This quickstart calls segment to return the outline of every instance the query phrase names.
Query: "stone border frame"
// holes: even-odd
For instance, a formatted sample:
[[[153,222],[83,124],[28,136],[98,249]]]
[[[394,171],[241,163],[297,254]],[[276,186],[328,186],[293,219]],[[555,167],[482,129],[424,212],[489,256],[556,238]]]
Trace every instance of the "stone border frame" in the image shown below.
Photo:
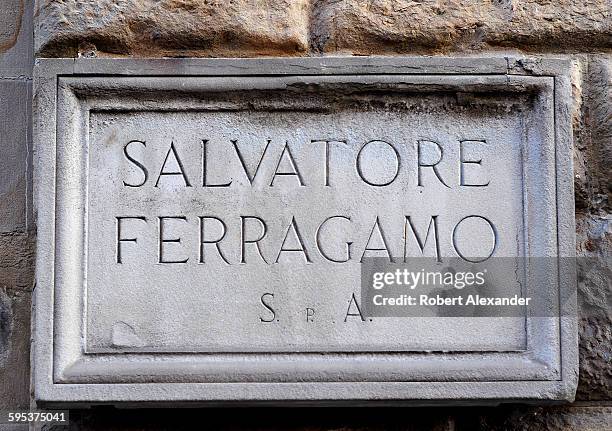
[[[575,238],[572,157],[570,61],[555,59],[488,57],[481,58],[406,57],[326,57],[322,58],[274,59],[38,59],[35,68],[35,197],[38,234],[33,329],[33,381],[35,400],[42,405],[145,404],[241,403],[342,404],[357,405],[370,404],[495,403],[514,400],[572,400],[577,383],[577,334],[574,272],[571,268],[559,264],[557,299],[563,308],[553,324],[559,337],[536,347],[536,357],[504,357],[497,354],[447,354],[437,360],[421,357],[416,364],[433,378],[413,380],[291,381],[229,383],[220,381],[193,383],[186,374],[165,381],[162,376],[153,384],[156,375],[134,366],[128,355],[116,355],[126,359],[112,362],[107,357],[97,361],[85,357],[82,343],[81,298],[76,290],[84,280],[82,219],[66,212],[85,213],[81,193],[82,162],[78,139],[65,139],[64,135],[78,137],[83,131],[83,114],[89,107],[77,95],[80,80],[106,78],[119,77],[223,77],[268,76],[302,79],[337,79],[341,82],[351,76],[422,77],[430,76],[443,82],[458,80],[470,85],[502,88],[535,86],[542,96],[541,101],[553,120],[548,137],[553,148],[556,177],[549,192],[556,203],[556,244],[552,254],[543,246],[540,254],[572,258],[575,252]],[[464,381],[435,379],[445,359],[462,359],[493,372],[484,382],[475,377]],[[109,376],[120,370],[140,376],[141,380],[114,380]],[[327,360],[318,367],[342,367],[345,363]],[[535,320],[531,328],[537,336],[540,326]],[[63,178],[56,177],[56,166],[62,167]],[[63,155],[66,151],[77,160],[67,161]],[[254,364],[253,372],[261,371],[261,365]],[[168,367],[174,370],[178,364],[172,362]],[[53,311],[61,307],[61,316]]]

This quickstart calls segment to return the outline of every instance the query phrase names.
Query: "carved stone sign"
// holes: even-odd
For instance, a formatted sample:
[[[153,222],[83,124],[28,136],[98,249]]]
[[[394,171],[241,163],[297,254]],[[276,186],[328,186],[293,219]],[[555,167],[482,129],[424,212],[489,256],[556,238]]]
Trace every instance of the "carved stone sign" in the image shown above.
[[[36,89],[36,182],[38,241],[34,378],[38,402],[58,403],[315,401],[360,403],[364,401],[569,399],[575,389],[576,337],[572,274],[558,261],[573,254],[573,210],[567,65],[561,61],[542,61],[530,70],[509,59],[347,59],[281,60],[40,60]],[[363,283],[370,264],[405,265],[412,259],[425,257],[443,269],[455,261],[470,267],[502,258],[548,258],[545,273],[526,262],[521,276],[498,276],[506,294],[537,302],[544,314],[382,315],[371,313]],[[442,296],[378,295],[369,304],[388,306],[421,301],[424,307],[445,305]],[[466,304],[495,306],[480,295],[471,295]],[[449,273],[457,288],[457,271]]]

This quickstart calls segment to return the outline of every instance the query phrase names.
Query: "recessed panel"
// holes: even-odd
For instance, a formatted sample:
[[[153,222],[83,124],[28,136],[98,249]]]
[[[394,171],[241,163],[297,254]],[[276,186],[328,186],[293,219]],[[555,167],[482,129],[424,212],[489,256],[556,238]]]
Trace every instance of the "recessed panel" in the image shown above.
[[[93,111],[89,113],[87,251],[87,346],[89,351],[335,351],[510,350],[525,348],[525,319],[474,318],[368,318],[346,315],[353,295],[359,295],[362,261],[378,256],[398,263],[409,257],[440,255],[441,267],[458,252],[473,256],[515,256],[524,249],[523,163],[524,121],[530,103],[527,97],[509,97],[461,107],[447,94],[430,96],[427,112],[421,112],[423,102],[410,94],[373,94],[358,102],[351,97],[332,108],[323,98],[317,110],[305,110],[300,96],[285,95],[283,109],[273,110],[274,97],[265,109],[154,111]],[[522,293],[519,277],[503,285],[507,293]],[[239,103],[261,102],[261,95],[245,93]],[[390,99],[399,106],[384,106]]]

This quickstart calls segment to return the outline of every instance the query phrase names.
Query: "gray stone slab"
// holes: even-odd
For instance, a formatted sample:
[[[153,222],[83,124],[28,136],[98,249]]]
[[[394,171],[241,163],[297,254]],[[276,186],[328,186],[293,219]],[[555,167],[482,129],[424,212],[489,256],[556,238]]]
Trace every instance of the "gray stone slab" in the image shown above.
[[[0,8],[0,77],[9,77],[13,78],[18,77],[32,77],[33,55],[33,45],[32,0],[5,0]]]
[[[38,235],[34,379],[35,397],[40,404],[153,403],[365,403],[498,402],[510,400],[568,400],[575,393],[577,361],[574,275],[557,259],[573,256],[573,207],[568,62],[539,58],[540,70],[522,73],[511,67],[519,59],[496,58],[429,58],[205,60],[38,60],[35,91],[36,205]],[[391,257],[437,255],[442,260],[456,256],[547,257],[554,263],[550,272],[538,275],[530,265],[524,282],[509,280],[503,287],[538,297],[557,313],[532,317],[477,317],[363,318],[351,308],[359,295],[362,257],[380,256],[382,236]],[[428,226],[435,215],[438,249],[427,238]],[[408,233],[407,215],[424,239],[424,243]],[[464,155],[462,142],[470,142],[471,155]]]
[[[403,57],[341,57],[327,56],[312,58],[251,58],[245,59],[223,58],[210,58],[204,63],[199,59],[192,58],[172,59],[151,59],[136,62],[131,59],[95,59],[99,75],[131,74],[136,75],[187,75],[210,76],[229,75],[234,76],[251,75],[255,69],[259,74],[270,75],[298,75],[389,74],[401,73],[414,74],[485,74],[492,73],[501,74],[509,72],[511,64],[518,63],[520,59],[511,59],[504,57],[414,57],[408,62]],[[56,59],[52,62],[46,59],[38,60],[45,65],[38,70],[39,76],[53,76],[58,73],[88,73],[91,59],[81,58],[72,59]],[[556,67],[559,63],[554,59],[537,59],[545,67]]]
[[[31,175],[31,110],[32,86],[31,82],[33,63],[33,49],[32,2],[8,0],[0,9],[0,159],[3,163],[0,167],[0,232],[24,231],[30,226],[31,216],[32,184]]]
[[[19,79],[0,80],[0,159],[2,163],[0,167],[0,232],[24,231],[30,224],[32,186],[31,151],[31,81]]]

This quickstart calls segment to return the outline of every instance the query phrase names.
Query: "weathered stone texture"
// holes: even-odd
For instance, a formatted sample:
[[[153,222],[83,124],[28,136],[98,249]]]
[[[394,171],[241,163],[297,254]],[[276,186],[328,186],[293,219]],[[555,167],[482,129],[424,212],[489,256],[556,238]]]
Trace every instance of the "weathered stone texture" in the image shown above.
[[[28,292],[32,290],[34,257],[34,243],[35,239],[32,234],[20,233],[8,233],[4,234],[0,234],[0,287],[9,291],[23,291]]]
[[[17,409],[23,409],[29,407],[29,349],[31,293],[33,280],[34,238],[31,234],[0,234],[0,410]]]
[[[608,216],[595,216],[591,214],[577,214],[577,252],[584,257],[578,258],[578,299],[580,318],[580,336],[579,347],[580,367],[577,400],[612,400],[612,252],[612,225]]]
[[[590,173],[594,184],[594,190],[592,208],[600,210],[604,213],[609,214],[612,207],[612,56],[598,57],[589,62],[589,80],[591,84],[589,91],[589,101],[585,115],[585,120],[589,133],[589,143],[590,157],[594,162]]]
[[[96,51],[100,54],[148,56],[216,56],[301,55],[309,51],[330,53],[341,52],[369,54],[460,51],[499,47],[554,50],[606,48],[612,45],[612,17],[608,0],[590,0],[585,2],[536,0],[489,0],[485,2],[466,0],[439,1],[383,0],[364,1],[350,0],[298,0],[294,1],[238,0],[228,2],[217,0],[97,0],[78,1],[41,0],[37,9],[36,50],[40,56],[74,56],[80,53],[86,55]]]
[[[584,400],[606,400],[612,398],[612,371],[610,346],[612,345],[611,320],[603,318],[587,317],[589,318],[582,318],[580,324],[580,371],[579,386],[577,392],[577,399]]]
[[[307,34],[309,6],[307,0],[284,0],[278,1],[256,0],[99,0],[41,0],[37,10],[38,18],[36,26],[36,51],[43,56],[73,56],[80,47],[88,51],[94,49],[101,53],[126,54],[145,56],[237,56],[241,57],[257,55],[299,55],[307,50],[308,42]]]
[[[405,0],[321,0],[316,7],[313,39],[315,49],[324,52],[345,52],[359,54],[403,53],[478,50],[490,47],[513,47],[551,50],[555,49],[578,48],[582,50],[610,46],[612,39],[611,7],[608,0],[575,1],[571,0],[550,1],[546,0],[491,0],[480,2],[469,0],[425,0],[421,1]]]
[[[610,189],[612,181],[612,107],[610,103],[612,92],[612,58],[608,56],[587,56],[577,62],[576,71],[583,77],[575,79],[574,90],[578,107],[574,122],[575,146],[574,167],[575,171],[577,250],[578,258],[578,299],[580,318],[580,375],[577,400],[612,400],[612,227],[610,215]]]
[[[28,408],[29,404],[29,350],[31,291],[33,279],[33,237],[25,232],[28,227],[28,211],[31,200],[30,139],[30,107],[33,52],[32,41],[32,9],[30,0],[2,0],[0,7],[0,411]],[[19,429],[24,427],[0,424],[0,430]]]
[[[612,56],[589,56],[578,61],[576,68],[584,79],[574,79],[574,91],[578,108],[574,119],[575,149],[574,159],[576,206],[578,212],[591,212],[600,217],[610,213],[612,201],[612,142],[612,106],[610,102],[612,98]],[[594,251],[593,242],[585,243],[585,252]]]
[[[24,13],[24,5],[22,0],[5,0],[3,3],[3,7],[0,11],[0,21],[3,25],[0,29],[0,52],[7,50],[15,44],[18,38],[20,31],[22,17]]]
[[[0,77],[23,78],[32,76],[33,47],[32,44],[33,37],[32,24],[32,0],[2,0],[0,7]]]
[[[29,122],[30,115],[31,81],[24,79],[0,79],[0,221],[0,232],[25,231],[28,224],[31,197],[28,196],[28,190],[31,190],[31,163],[30,159],[31,137]]]

